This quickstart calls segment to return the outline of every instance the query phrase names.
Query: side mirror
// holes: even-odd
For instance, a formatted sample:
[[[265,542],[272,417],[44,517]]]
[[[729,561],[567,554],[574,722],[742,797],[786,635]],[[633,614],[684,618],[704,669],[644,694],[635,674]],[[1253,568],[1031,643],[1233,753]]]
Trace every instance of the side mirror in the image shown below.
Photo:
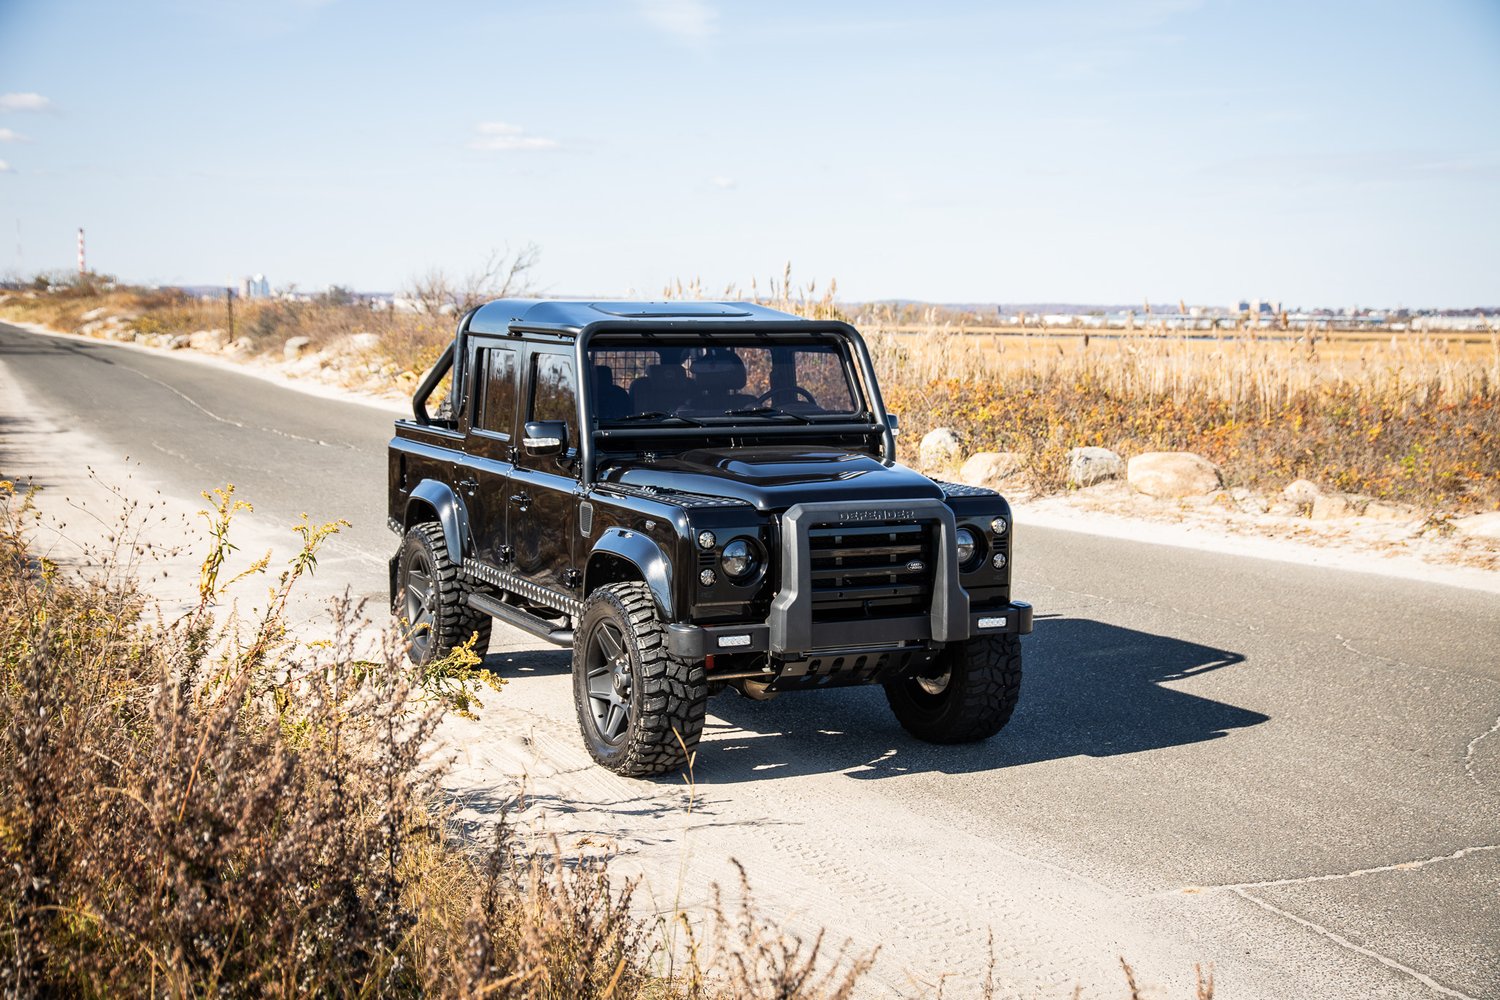
[[[567,448],[567,424],[562,421],[532,421],[525,424],[525,434],[522,442],[527,454],[534,457],[552,456],[561,454]]]
[[[900,430],[900,419],[898,415],[894,414],[886,414],[886,421],[893,437],[899,436]]]

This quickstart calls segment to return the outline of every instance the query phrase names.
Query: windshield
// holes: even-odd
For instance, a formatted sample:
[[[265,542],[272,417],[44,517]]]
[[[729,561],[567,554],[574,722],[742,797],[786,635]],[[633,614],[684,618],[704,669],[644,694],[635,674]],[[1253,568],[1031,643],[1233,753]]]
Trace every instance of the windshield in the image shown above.
[[[717,341],[690,346],[635,346],[603,345],[590,349],[594,411],[600,422],[681,423],[756,420],[803,422],[849,417],[862,409],[852,378],[848,354],[842,343],[755,344]]]

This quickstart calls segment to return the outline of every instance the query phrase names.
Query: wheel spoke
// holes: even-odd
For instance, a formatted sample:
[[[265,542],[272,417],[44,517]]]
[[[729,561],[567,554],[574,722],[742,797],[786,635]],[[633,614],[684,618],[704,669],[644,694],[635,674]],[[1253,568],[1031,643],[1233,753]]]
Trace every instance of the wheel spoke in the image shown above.
[[[602,730],[606,738],[612,740],[616,739],[624,729],[624,724],[627,714],[623,705],[617,702],[610,706],[605,723]]]
[[[609,660],[616,660],[624,656],[624,648],[618,633],[612,624],[605,622],[597,633],[601,649]]]

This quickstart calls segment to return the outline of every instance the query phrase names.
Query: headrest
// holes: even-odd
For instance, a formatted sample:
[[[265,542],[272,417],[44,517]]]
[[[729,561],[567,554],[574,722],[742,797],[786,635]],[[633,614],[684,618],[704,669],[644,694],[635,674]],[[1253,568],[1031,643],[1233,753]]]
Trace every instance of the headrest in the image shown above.
[[[646,371],[646,376],[653,379],[662,379],[679,381],[685,381],[687,374],[679,363],[648,365]]]
[[[744,387],[747,377],[745,365],[736,353],[726,348],[708,348],[705,353],[689,361],[689,369],[695,381],[707,388],[714,388],[719,390],[736,391]]]

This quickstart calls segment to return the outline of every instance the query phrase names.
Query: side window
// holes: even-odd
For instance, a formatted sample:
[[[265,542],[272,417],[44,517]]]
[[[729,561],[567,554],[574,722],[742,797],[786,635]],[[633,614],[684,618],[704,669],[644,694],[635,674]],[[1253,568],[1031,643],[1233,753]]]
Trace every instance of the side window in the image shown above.
[[[517,364],[515,351],[508,349],[485,349],[478,353],[479,363],[476,367],[476,373],[482,379],[481,388],[477,394],[474,427],[480,430],[510,436],[515,413]]]
[[[572,359],[560,354],[538,354],[533,356],[532,396],[529,419],[563,421],[569,426],[569,451],[577,446],[577,416],[576,383]]]

